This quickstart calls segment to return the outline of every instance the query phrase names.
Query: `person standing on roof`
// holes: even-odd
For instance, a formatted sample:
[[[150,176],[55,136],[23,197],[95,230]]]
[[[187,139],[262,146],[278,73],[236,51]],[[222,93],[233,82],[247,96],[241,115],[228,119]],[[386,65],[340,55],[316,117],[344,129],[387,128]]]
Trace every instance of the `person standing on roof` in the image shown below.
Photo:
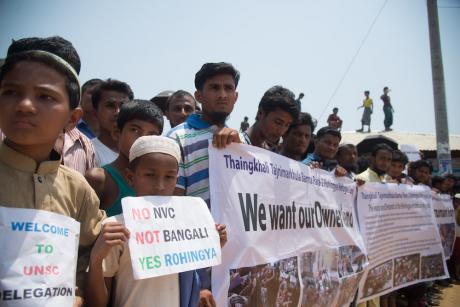
[[[364,126],[368,125],[368,131],[366,132],[370,133],[371,114],[373,113],[373,100],[369,97],[370,93],[367,89],[364,93],[365,97],[362,106],[358,107],[358,109],[363,108],[364,108],[363,114],[361,119],[362,125],[361,129],[358,129],[357,132],[364,132]]]
[[[390,90],[386,85],[383,89],[383,94],[380,98],[383,102],[384,103],[383,107],[384,117],[384,121],[385,131],[392,131],[391,127],[393,123],[393,116],[394,110],[391,104],[390,96],[388,94]]]

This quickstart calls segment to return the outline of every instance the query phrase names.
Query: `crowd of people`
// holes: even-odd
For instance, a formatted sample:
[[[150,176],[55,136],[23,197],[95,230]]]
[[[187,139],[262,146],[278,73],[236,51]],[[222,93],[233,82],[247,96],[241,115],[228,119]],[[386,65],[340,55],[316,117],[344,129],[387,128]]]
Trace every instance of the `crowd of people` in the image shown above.
[[[311,252],[306,252],[301,255],[301,275],[304,288],[302,296],[302,306],[326,306],[332,304],[337,294],[339,287],[339,279],[337,270],[338,264],[338,249],[329,248]]]
[[[422,278],[428,278],[442,275],[444,270],[444,265],[441,254],[433,254],[435,255],[431,255],[423,256],[421,258],[421,274]]]
[[[410,282],[416,280],[420,278],[419,274],[420,270],[420,254],[414,254],[410,255],[404,256],[394,259],[394,273],[393,282],[395,286],[402,284]]]
[[[356,275],[349,276],[343,279],[340,285],[338,298],[337,301],[337,306],[347,306],[356,294],[356,290],[358,287],[358,281],[361,280],[362,276],[363,273],[360,273]]]
[[[391,103],[391,99],[389,95],[390,90],[386,85],[383,89],[383,93],[380,98],[383,102],[384,122],[385,131],[392,131],[394,109]],[[358,132],[367,132],[364,130],[364,126],[368,126],[367,133],[371,132],[371,116],[373,112],[373,100],[369,97],[370,91],[364,91],[365,98],[362,105],[358,107],[358,109],[363,108],[363,113],[361,121],[362,126],[361,129],[355,130]],[[329,127],[341,131],[343,123],[342,118],[338,115],[339,109],[338,107],[334,107],[331,114],[327,117],[327,123]],[[240,131],[245,132],[249,127],[248,117],[246,115],[242,123],[241,121]],[[301,99],[305,96],[301,92],[296,100],[297,105],[300,111],[301,109]],[[315,124],[316,126],[316,120],[313,120]]]
[[[5,207],[41,209],[72,217],[81,223],[77,278],[77,305],[106,306],[110,301],[113,306],[137,306],[145,302],[157,301],[159,306],[214,306],[209,269],[173,274],[138,282],[133,280],[126,243],[130,234],[120,217],[122,197],[148,195],[201,197],[209,207],[213,206],[209,191],[208,139],[219,149],[235,141],[266,149],[310,166],[332,172],[337,176],[346,176],[362,184],[366,182],[393,182],[432,186],[432,166],[426,159],[408,163],[406,155],[384,144],[377,144],[363,163],[358,164],[358,153],[355,145],[341,142],[341,122],[332,117],[329,125],[321,128],[314,134],[316,124],[309,113],[300,111],[300,100],[287,88],[277,85],[268,89],[261,98],[253,125],[244,124],[239,131],[226,126],[226,120],[233,110],[238,98],[239,71],[230,63],[205,63],[196,74],[194,95],[181,89],[172,93],[163,106],[151,100],[135,98],[129,83],[113,79],[92,79],[81,85],[79,79],[80,59],[72,43],[60,37],[20,39],[12,42],[0,72],[0,136],[3,140],[0,150],[0,203]],[[460,193],[458,177],[443,176],[435,191],[454,195]],[[386,128],[390,129],[392,108],[386,87],[382,100],[386,102]],[[458,246],[450,264],[452,279],[458,278],[459,251]],[[369,97],[368,91],[364,103],[363,126],[370,126]],[[320,276],[320,292],[333,288],[327,281],[327,276]],[[216,224],[223,245],[227,239],[225,225]],[[164,132],[164,115],[173,129]],[[267,267],[262,273],[266,277],[275,272]],[[287,280],[285,289],[293,288]],[[408,165],[407,174],[402,171]]]
[[[392,259],[380,265],[375,267],[368,272],[367,278],[364,285],[364,297],[370,296],[375,294],[386,289],[390,288],[392,284],[393,263]]]
[[[228,306],[231,307],[242,306],[240,307],[253,306],[282,307],[297,307],[300,296],[300,286],[297,262],[297,257],[290,258],[281,260],[271,264],[260,265],[249,268],[243,268],[235,269],[230,271],[230,285],[228,295]]]

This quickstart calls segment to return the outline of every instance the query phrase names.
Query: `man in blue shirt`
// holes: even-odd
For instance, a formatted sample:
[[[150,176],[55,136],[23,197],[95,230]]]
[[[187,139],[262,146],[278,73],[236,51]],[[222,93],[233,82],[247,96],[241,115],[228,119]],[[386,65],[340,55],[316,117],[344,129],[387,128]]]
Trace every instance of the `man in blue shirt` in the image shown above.
[[[314,142],[315,148],[314,152],[308,155],[306,159],[302,161],[305,164],[314,167],[318,167],[325,170],[330,171],[334,170],[337,166],[337,163],[335,159],[338,149],[339,144],[341,140],[341,133],[336,129],[329,127],[324,127],[319,129]]]

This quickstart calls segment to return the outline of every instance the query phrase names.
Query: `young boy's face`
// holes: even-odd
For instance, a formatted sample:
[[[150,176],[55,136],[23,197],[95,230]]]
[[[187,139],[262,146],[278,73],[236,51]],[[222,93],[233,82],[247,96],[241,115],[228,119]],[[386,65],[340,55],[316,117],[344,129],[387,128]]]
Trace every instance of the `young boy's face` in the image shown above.
[[[188,95],[180,97],[176,97],[169,102],[168,109],[166,112],[166,115],[171,124],[171,127],[174,127],[184,122],[188,116],[194,112],[196,105],[194,99]]]
[[[147,135],[160,135],[160,130],[158,126],[148,121],[137,119],[132,119],[134,120],[127,121],[119,133],[118,128],[115,134],[118,139],[119,149],[121,153],[127,157],[129,157],[129,151],[132,145],[139,137]]]
[[[448,177],[444,180],[445,184],[445,188],[447,192],[448,191],[451,190],[454,186],[456,182],[455,179],[451,178],[452,177]]]
[[[315,140],[315,153],[321,157],[321,158],[329,160],[334,159],[338,150],[338,147],[340,142],[340,138],[337,136],[330,134],[325,134],[324,136],[320,138]]]
[[[310,143],[312,131],[311,133],[311,127],[308,125],[299,125],[292,128],[288,133],[283,136],[283,141],[288,151],[299,155],[303,155],[307,150]]]
[[[259,116],[258,123],[260,126],[260,130],[265,140],[266,140],[272,143],[277,142],[286,132],[291,124],[293,120],[291,115],[287,112],[279,108],[278,108],[271,112],[266,113],[262,110],[259,111]]]
[[[352,145],[345,145],[345,146],[341,148],[339,152],[337,154],[337,158],[338,164],[348,170],[356,171],[357,165],[358,155],[356,147]]]
[[[109,90],[110,91],[103,91],[100,99],[98,105],[96,112],[96,116],[99,122],[100,129],[110,132],[113,130],[116,125],[116,121],[120,110],[121,105],[129,100],[129,96],[121,92]]]
[[[48,154],[52,149],[59,134],[70,121],[74,120],[73,113],[69,105],[69,98],[66,88],[64,76],[53,68],[39,62],[31,61],[23,61],[18,63],[9,71],[5,74],[0,85],[0,127],[13,147],[22,152]]]
[[[390,167],[388,171],[388,176],[389,174],[392,178],[396,178],[400,177],[405,168],[405,166],[403,162],[399,161],[392,161]]]
[[[224,114],[230,114],[232,111],[238,96],[235,83],[232,76],[228,74],[223,74],[221,75],[217,75],[206,80],[203,86],[202,90],[197,90],[195,93],[195,98],[202,103],[203,112],[207,114],[219,113]]]
[[[429,168],[425,166],[421,166],[414,170],[414,180],[418,183],[422,183],[428,185],[429,185],[431,177],[431,173]]]
[[[150,195],[165,196],[172,196],[176,186],[178,167],[177,160],[171,155],[160,153],[149,153],[137,158],[134,170],[127,169],[127,181],[135,190],[137,196],[146,196]]]

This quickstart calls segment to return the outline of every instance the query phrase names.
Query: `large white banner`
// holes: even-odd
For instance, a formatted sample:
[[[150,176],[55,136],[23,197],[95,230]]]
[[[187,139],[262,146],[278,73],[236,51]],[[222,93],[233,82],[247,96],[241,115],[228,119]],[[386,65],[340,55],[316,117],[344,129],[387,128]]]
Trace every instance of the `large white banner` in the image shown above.
[[[76,270],[80,223],[69,217],[45,211],[30,209],[8,208],[0,206],[0,306],[73,306],[75,293]]]
[[[358,188],[357,207],[361,232],[365,241],[369,259],[369,267],[360,287],[359,298],[363,301],[385,294],[400,288],[420,282],[448,277],[445,263],[445,259],[432,204],[432,197],[431,190],[425,186],[414,186],[399,184],[366,183]]]
[[[451,196],[447,194],[438,194],[433,192],[433,198],[432,198],[435,215],[439,231],[444,252],[445,259],[449,259],[453,251],[455,239],[455,212]]]
[[[298,162],[256,147],[242,144],[232,144],[222,151],[209,146],[210,187],[212,212],[216,221],[227,225],[229,240],[223,251],[221,265],[213,268],[212,277],[213,293],[219,306],[347,306],[352,300],[367,262],[362,238],[359,233],[353,206],[356,190],[356,183],[346,178],[336,178],[333,174],[320,170],[313,170]]]
[[[134,279],[141,279],[154,277],[212,266],[220,263],[221,253],[219,236],[212,217],[206,204],[201,198],[191,197],[180,197],[149,196],[145,197],[127,197],[122,199],[123,216],[126,226],[130,232],[129,246],[133,270]]]

